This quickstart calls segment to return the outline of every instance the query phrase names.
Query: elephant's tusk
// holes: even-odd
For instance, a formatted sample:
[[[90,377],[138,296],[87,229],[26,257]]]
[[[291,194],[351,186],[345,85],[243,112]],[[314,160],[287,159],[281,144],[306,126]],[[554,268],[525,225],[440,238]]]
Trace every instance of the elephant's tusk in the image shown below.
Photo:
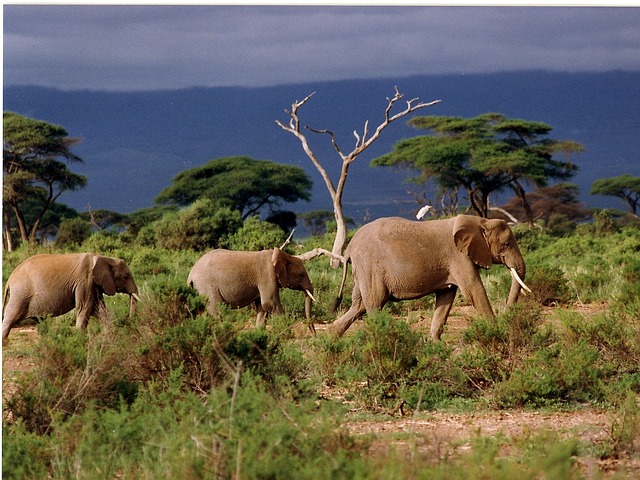
[[[305,289],[305,293],[310,297],[313,302],[316,302],[316,300],[308,289]]]
[[[132,293],[131,295],[136,301],[140,301],[140,298],[137,293]]]
[[[520,284],[523,289],[531,293],[532,291],[523,281],[518,274],[515,268],[511,266],[510,270],[511,274],[516,281]]]

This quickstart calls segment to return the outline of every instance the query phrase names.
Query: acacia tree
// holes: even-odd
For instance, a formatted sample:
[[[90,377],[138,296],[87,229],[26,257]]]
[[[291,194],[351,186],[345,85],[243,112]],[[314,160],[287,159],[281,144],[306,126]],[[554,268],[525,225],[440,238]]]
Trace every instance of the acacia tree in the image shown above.
[[[3,219],[7,249],[11,251],[13,247],[11,227],[14,216],[23,242],[33,243],[45,215],[51,208],[63,192],[85,188],[87,181],[86,177],[71,172],[60,158],[70,162],[82,162],[81,158],[71,152],[71,147],[81,139],[69,137],[67,131],[62,127],[22,116],[13,112],[3,112]]]
[[[636,177],[629,174],[626,174],[621,176],[599,179],[593,182],[590,193],[593,195],[599,195],[614,196],[622,199],[627,203],[630,214],[637,216],[637,210],[640,203],[640,177]]]
[[[273,211],[282,202],[294,202],[298,200],[310,200],[312,183],[303,168],[252,159],[248,157],[239,156],[212,160],[201,166],[182,171],[173,178],[172,185],[161,192],[154,200],[159,204],[171,204],[185,207],[202,198],[215,199],[222,205],[240,212],[243,220],[259,213],[265,206]]]
[[[570,153],[582,151],[583,147],[575,142],[551,140],[545,137],[553,128],[545,123],[506,118],[499,113],[489,113],[468,119],[455,117],[416,117],[408,123],[416,128],[432,130],[433,134],[405,139],[396,144],[393,151],[372,161],[372,166],[404,166],[418,171],[418,175],[409,180],[423,184],[433,178],[442,192],[461,187],[466,190],[470,206],[479,216],[487,217],[489,209],[489,196],[510,187],[519,199],[528,222],[533,225],[533,215],[526,197],[525,184],[541,187],[547,186],[550,179],[565,180],[572,177],[577,170],[577,166],[571,162]],[[564,160],[555,160],[553,154],[564,153]]]
[[[374,131],[370,133],[368,120],[366,121],[361,136],[354,129],[355,144],[351,152],[345,153],[339,146],[333,132],[325,129],[320,130],[305,126],[309,132],[326,134],[330,137],[333,148],[341,159],[342,165],[337,184],[333,181],[309,145],[308,141],[301,129],[301,124],[298,112],[301,107],[306,104],[315,93],[310,94],[302,100],[293,103],[290,110],[284,110],[290,117],[287,125],[276,119],[276,124],[286,131],[294,135],[300,141],[304,151],[320,174],[331,197],[336,224],[336,234],[331,252],[334,256],[331,263],[336,268],[339,263],[336,258],[341,256],[345,246],[347,237],[347,220],[343,212],[342,199],[350,165],[368,148],[378,139],[384,129],[395,121],[419,109],[438,104],[440,100],[429,102],[419,102],[417,98],[406,101],[405,108],[392,115],[392,109],[404,97],[395,86],[395,94],[392,98],[388,98],[383,120]]]

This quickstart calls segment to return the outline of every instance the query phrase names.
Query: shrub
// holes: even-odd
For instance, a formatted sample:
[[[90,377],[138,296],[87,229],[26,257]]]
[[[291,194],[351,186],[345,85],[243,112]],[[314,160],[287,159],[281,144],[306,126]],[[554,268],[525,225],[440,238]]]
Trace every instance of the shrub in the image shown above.
[[[116,341],[111,327],[100,329],[100,323],[91,322],[87,331],[79,330],[59,321],[49,320],[38,325],[40,337],[34,352],[35,360],[34,368],[20,376],[17,381],[16,391],[6,402],[6,409],[14,419],[21,421],[28,431],[40,434],[48,432],[55,417],[65,418],[83,410],[90,403],[100,406],[111,406],[122,398],[135,396],[135,386],[127,376],[127,372],[122,366],[126,363],[127,349]]]
[[[286,239],[285,231],[276,224],[260,220],[256,215],[246,220],[242,226],[225,241],[223,246],[232,250],[243,250],[256,251],[270,249],[281,246]]]
[[[55,240],[55,246],[59,248],[72,245],[81,245],[91,234],[91,227],[89,223],[80,217],[73,218],[62,218]]]
[[[2,478],[6,480],[19,480],[28,479],[47,478],[48,472],[46,467],[49,462],[49,458],[47,452],[47,438],[39,435],[28,430],[22,421],[20,420],[10,425],[3,425],[2,432]]]
[[[189,249],[200,251],[218,247],[226,237],[234,233],[242,224],[240,213],[227,207],[220,207],[214,201],[207,199],[199,199],[190,206],[176,212],[169,212],[153,224],[157,246],[172,250]]]
[[[542,310],[535,305],[531,305],[524,303],[517,303],[495,318],[478,317],[463,334],[463,339],[466,344],[476,344],[487,350],[491,354],[516,364],[540,343],[548,341],[548,330],[539,331],[542,321]]]
[[[637,311],[640,310],[640,259],[637,258],[631,259],[622,266],[622,280],[619,294],[616,299],[616,301],[625,306],[633,306]]]
[[[374,312],[365,317],[364,327],[355,334],[355,342],[361,346],[363,367],[368,379],[375,382],[396,382],[407,374],[417,363],[416,353],[418,344],[421,340],[421,335],[411,330],[407,322],[394,318],[386,312]]]
[[[93,252],[99,254],[110,256],[118,256],[120,251],[123,250],[125,245],[121,236],[115,233],[105,232],[98,232],[93,234],[82,243],[81,248],[84,251]]]
[[[573,299],[574,295],[562,269],[558,267],[543,265],[535,265],[528,269],[526,283],[532,291],[526,298],[539,304],[547,306],[559,303],[567,303]]]
[[[581,402],[598,399],[598,389],[599,379],[603,372],[597,366],[598,354],[597,350],[584,342],[580,342],[574,345],[563,348],[555,345],[535,351],[522,365],[510,373],[509,377],[504,381],[496,385],[494,398],[499,407],[515,407],[532,406],[536,407],[562,404],[570,401]]]

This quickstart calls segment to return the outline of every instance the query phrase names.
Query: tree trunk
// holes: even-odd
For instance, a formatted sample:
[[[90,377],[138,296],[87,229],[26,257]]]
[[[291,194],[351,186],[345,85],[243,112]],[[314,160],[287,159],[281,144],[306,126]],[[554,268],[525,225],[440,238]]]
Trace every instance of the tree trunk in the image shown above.
[[[25,244],[29,242],[29,235],[28,230],[25,219],[17,205],[13,204],[12,207],[16,216],[21,236],[21,239]]]
[[[347,238],[347,232],[348,232],[346,220],[342,210],[341,199],[336,198],[334,201],[334,212],[336,223],[336,234],[332,250],[332,254],[339,256],[342,256],[344,251]],[[338,268],[340,265],[340,261],[336,258],[331,258],[330,263],[333,268]]]
[[[4,209],[3,214],[3,218],[5,234],[6,248],[8,252],[13,252],[14,248],[13,243],[12,236],[10,228],[10,212],[8,209]]]
[[[526,194],[525,190],[520,183],[515,179],[510,185],[516,195],[520,200],[525,214],[526,220],[529,226],[533,228],[535,226],[533,218],[533,213],[531,207],[528,202],[526,198]]]

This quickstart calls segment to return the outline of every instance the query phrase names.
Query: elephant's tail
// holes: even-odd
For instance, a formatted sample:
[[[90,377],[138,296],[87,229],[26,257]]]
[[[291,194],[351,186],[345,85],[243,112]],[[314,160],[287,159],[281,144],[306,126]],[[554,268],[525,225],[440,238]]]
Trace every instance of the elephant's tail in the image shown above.
[[[348,269],[348,265],[351,260],[349,256],[345,255],[343,262],[343,273],[341,282],[339,290],[336,298],[334,301],[331,312],[335,313],[339,307],[342,301],[343,296],[344,288],[346,281]]]

